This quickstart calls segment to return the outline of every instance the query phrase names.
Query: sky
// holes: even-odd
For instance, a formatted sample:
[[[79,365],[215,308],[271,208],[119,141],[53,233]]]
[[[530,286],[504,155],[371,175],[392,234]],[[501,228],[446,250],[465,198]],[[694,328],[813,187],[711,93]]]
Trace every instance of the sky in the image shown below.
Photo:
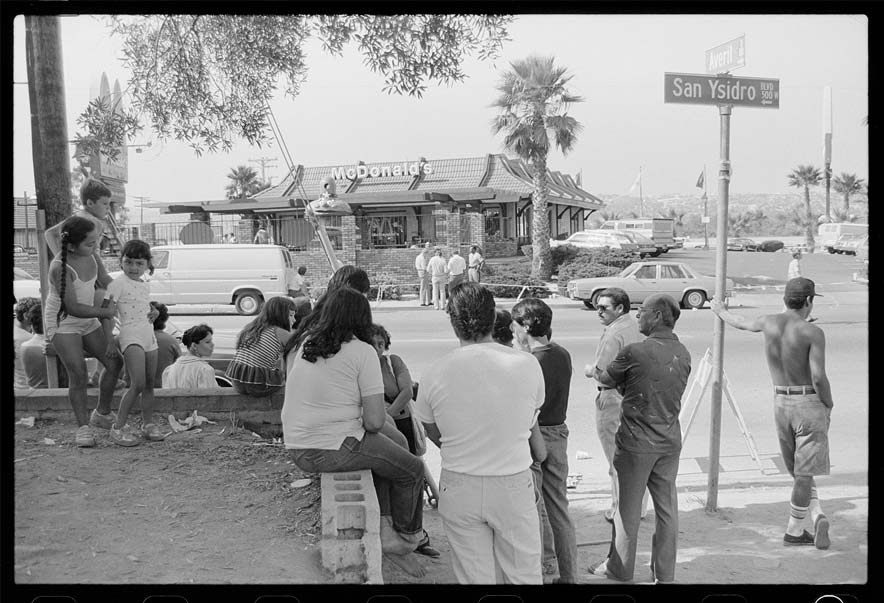
[[[745,36],[746,62],[733,76],[780,79],[780,109],[734,107],[730,123],[731,193],[790,193],[786,175],[800,164],[823,165],[823,89],[832,87],[832,169],[868,179],[868,127],[862,124],[868,113],[868,19],[860,15],[520,15],[509,29],[510,38],[495,61],[467,60],[465,81],[451,86],[431,84],[422,99],[384,94],[382,78],[365,67],[353,48],[340,57],[329,57],[314,42],[307,45],[309,73],[297,99],[279,95],[271,104],[294,162],[308,166],[443,159],[503,152],[502,137],[491,134],[495,87],[510,62],[532,55],[552,56],[573,75],[569,90],[585,98],[569,111],[585,128],[567,157],[556,149],[550,153],[549,168],[576,176],[582,172],[583,188],[596,195],[626,195],[641,171],[644,196],[697,195],[696,181],[705,165],[710,196],[714,191],[720,156],[720,119],[717,106],[664,103],[664,72],[705,73],[705,51],[740,36]],[[158,140],[147,127],[130,144],[152,144],[138,155],[130,149],[127,197],[141,196],[162,202],[224,199],[228,171],[241,164],[261,170],[251,159],[276,158],[265,171],[275,184],[286,174],[285,160],[275,145],[256,148],[241,140],[230,153],[196,155],[185,142]],[[120,60],[122,43],[99,18],[86,15],[60,18],[69,139],[77,133],[76,116],[85,108],[102,72],[125,89],[129,77]],[[34,192],[27,90],[23,17],[16,18],[14,34],[14,195]]]

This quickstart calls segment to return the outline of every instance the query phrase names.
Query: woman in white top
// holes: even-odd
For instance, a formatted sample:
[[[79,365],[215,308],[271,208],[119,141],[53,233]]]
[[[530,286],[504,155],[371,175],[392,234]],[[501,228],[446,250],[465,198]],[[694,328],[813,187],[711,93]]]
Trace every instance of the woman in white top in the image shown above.
[[[351,287],[340,287],[327,294],[320,314],[303,335],[302,343],[296,351],[286,380],[284,405],[281,414],[285,446],[292,451],[294,463],[305,472],[341,472],[366,469],[372,470],[381,514],[381,547],[389,559],[413,575],[421,576],[425,573],[413,553],[424,535],[422,526],[424,467],[420,459],[379,432],[385,424],[384,386],[377,354],[370,343],[371,313],[368,299]]]
[[[165,369],[162,375],[163,387],[171,389],[214,389],[218,387],[214,369],[204,358],[210,357],[214,349],[214,344],[212,340],[213,329],[207,325],[199,324],[186,330],[182,337],[182,341],[187,351],[176,359],[174,363]]]

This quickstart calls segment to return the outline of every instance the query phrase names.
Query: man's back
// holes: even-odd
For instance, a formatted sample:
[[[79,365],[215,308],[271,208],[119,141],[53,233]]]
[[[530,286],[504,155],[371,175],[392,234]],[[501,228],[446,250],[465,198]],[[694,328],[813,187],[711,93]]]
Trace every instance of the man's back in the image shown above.
[[[813,383],[809,357],[812,344],[821,337],[822,332],[819,328],[789,311],[781,314],[769,315],[765,317],[763,331],[765,339],[765,352],[774,385],[807,385]]]

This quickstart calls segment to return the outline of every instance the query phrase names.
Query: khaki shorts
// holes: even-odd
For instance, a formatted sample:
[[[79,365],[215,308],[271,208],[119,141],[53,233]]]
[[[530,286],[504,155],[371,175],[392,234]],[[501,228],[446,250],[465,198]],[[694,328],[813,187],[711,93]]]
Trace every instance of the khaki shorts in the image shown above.
[[[828,436],[828,430],[830,422],[830,410],[819,399],[818,394],[791,395],[776,394],[774,407],[775,421],[782,456],[787,469],[792,476],[805,477],[820,475],[828,475],[830,471]]]

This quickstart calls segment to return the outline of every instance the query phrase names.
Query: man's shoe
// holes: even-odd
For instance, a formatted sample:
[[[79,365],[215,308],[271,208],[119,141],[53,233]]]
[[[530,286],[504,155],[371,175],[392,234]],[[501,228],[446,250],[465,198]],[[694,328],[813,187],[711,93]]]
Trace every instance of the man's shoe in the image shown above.
[[[95,447],[95,439],[93,430],[91,426],[87,424],[79,427],[76,432],[75,442],[78,447]]]
[[[607,558],[598,564],[589,568],[589,573],[598,576],[608,577],[607,570]]]
[[[149,441],[160,441],[164,440],[166,436],[162,432],[158,425],[155,423],[148,423],[150,424],[142,425],[141,432],[143,438]]]
[[[804,530],[800,536],[794,536],[786,533],[783,538],[783,542],[784,546],[793,546],[814,545],[814,536],[810,534],[807,530]]]
[[[433,558],[437,558],[441,556],[441,553],[430,545],[430,541],[428,533],[424,530],[423,534],[425,534],[423,538],[416,548],[414,552]]]
[[[116,444],[127,447],[136,446],[140,443],[139,438],[131,432],[131,429],[128,424],[117,430],[112,425],[109,431],[111,440]]]
[[[825,515],[821,514],[816,518],[815,525],[814,544],[817,549],[825,550],[829,548],[830,544],[830,540],[828,535],[829,525],[829,521]]]
[[[96,408],[91,413],[89,421],[89,425],[96,428],[105,429],[110,429],[116,420],[116,415],[112,410],[107,414],[100,414]]]

